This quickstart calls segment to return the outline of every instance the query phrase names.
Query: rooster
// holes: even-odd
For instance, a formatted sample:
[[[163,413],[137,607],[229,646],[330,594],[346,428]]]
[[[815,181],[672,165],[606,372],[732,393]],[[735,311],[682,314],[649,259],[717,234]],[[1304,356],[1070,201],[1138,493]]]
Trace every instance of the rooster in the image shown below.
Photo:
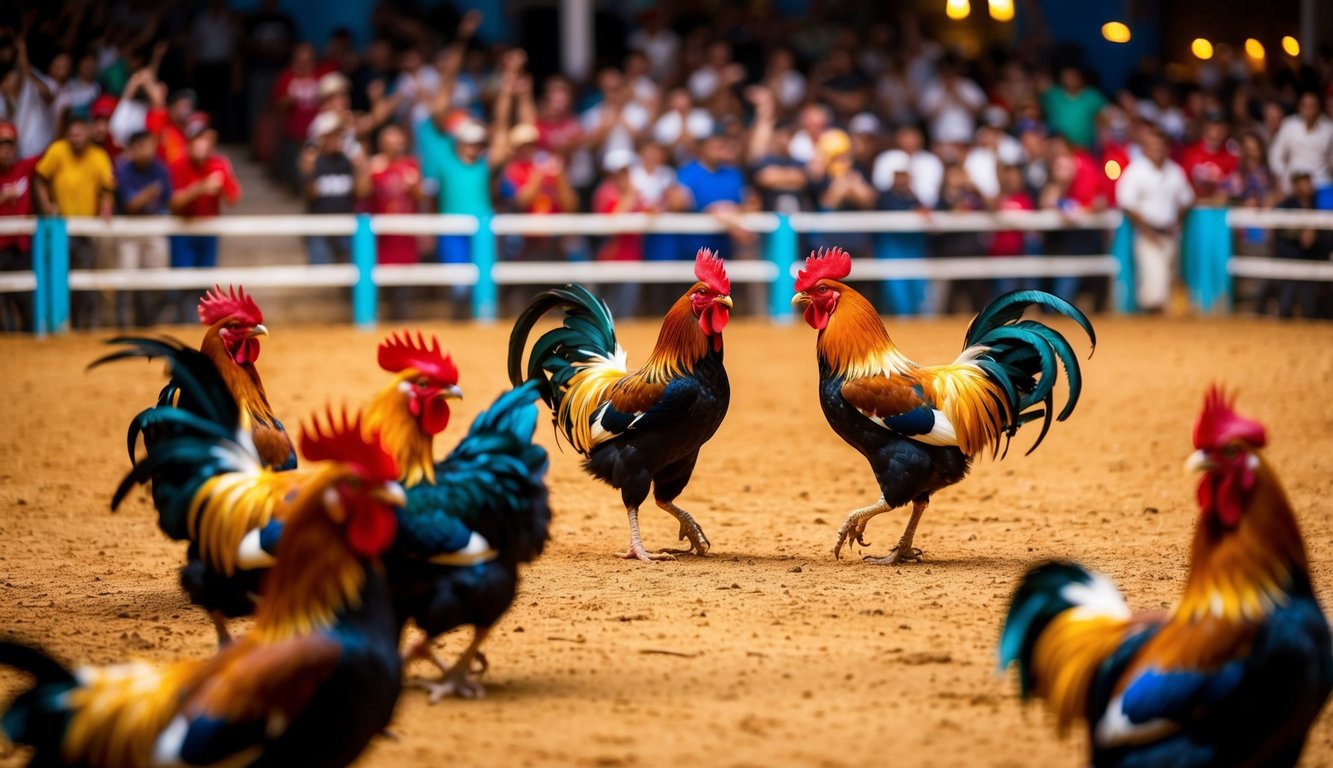
[[[1313,593],[1303,539],[1281,483],[1259,451],[1267,442],[1263,426],[1235,412],[1230,401],[1216,387],[1209,392],[1194,430],[1194,447],[1186,467],[1202,473],[1197,492],[1200,511],[1193,542],[1189,573],[1180,603],[1168,615],[1134,616],[1110,581],[1071,563],[1048,563],[1029,570],[1016,591],[1005,622],[999,649],[1001,669],[1017,663],[1022,696],[1043,698],[1054,713],[1061,736],[1079,719],[1087,724],[1093,766],[1289,766],[1297,763],[1311,726],[1333,687],[1333,654],[1329,626]]]
[[[546,450],[532,442],[536,419],[537,382],[530,382],[504,393],[477,417],[466,436],[447,458],[434,467],[432,479],[406,480],[407,505],[399,512],[399,539],[386,561],[400,625],[411,619],[425,634],[408,649],[405,657],[426,659],[442,670],[442,679],[413,681],[428,691],[432,704],[449,695],[472,699],[484,696],[484,687],[471,675],[474,660],[484,672],[487,662],[479,649],[494,625],[512,605],[518,585],[518,566],[539,556],[548,537],[550,514],[545,477],[548,461]],[[452,666],[442,663],[430,648],[435,638],[465,624],[473,627],[472,641]]]
[[[729,384],[723,364],[723,334],[732,306],[730,286],[722,260],[703,248],[696,254],[695,273],[698,280],[667,312],[654,349],[640,370],[629,373],[626,353],[618,343],[608,306],[584,287],[572,285],[539,293],[520,314],[511,333],[508,362],[510,380],[515,386],[534,379],[558,430],[585,459],[586,472],[620,490],[630,526],[630,545],[621,557],[651,562],[689,553],[704,555],[712,545],[694,518],[674,503],[689,482],[701,447],[719,428],[729,403]],[[647,553],[639,532],[638,513],[651,488],[656,504],[679,522],[679,540],[690,542],[684,549]],[[542,335],[534,344],[525,370],[521,360],[530,331],[542,316],[559,307],[565,312],[563,325]]]
[[[851,512],[838,531],[835,558],[850,539],[865,547],[864,532],[870,518],[911,502],[910,520],[897,546],[882,558],[864,558],[875,565],[921,560],[921,551],[912,547],[915,530],[933,494],[964,479],[974,456],[988,452],[994,457],[1024,423],[1042,418],[1042,429],[1029,453],[1041,443],[1050,427],[1054,405],[1053,389],[1062,362],[1069,382],[1069,400],[1055,419],[1063,421],[1073,412],[1081,390],[1081,372],[1071,346],[1059,333],[1037,321],[1019,320],[1027,306],[1044,307],[1072,318],[1084,329],[1095,349],[1095,335],[1089,320],[1076,308],[1056,296],[1038,291],[1015,291],[993,301],[970,323],[961,355],[950,365],[918,366],[896,347],[871,303],[839,280],[850,274],[851,260],[845,251],[835,248],[811,254],[798,278],[792,305],[803,310],[806,322],[819,332],[817,346],[821,406],[834,432],[868,459],[883,496],[874,504]]]
[[[225,425],[225,404],[235,401],[223,368],[213,365],[207,353],[195,353],[177,340],[126,338],[111,340],[125,347],[93,364],[136,357],[167,359],[173,376],[166,389],[193,393],[190,397],[143,411],[131,423],[128,440],[132,452],[139,434],[156,436],[144,442],[150,461],[141,462],[112,500],[115,509],[135,482],[150,482],[160,527],[172,538],[191,542],[180,580],[193,602],[209,611],[222,644],[231,639],[226,619],[252,614],[255,596],[265,571],[271,566],[282,529],[282,498],[299,490],[319,473],[302,469],[278,472],[260,467],[217,481],[218,461],[210,455],[190,456],[177,471],[192,474],[195,483],[183,484],[163,475],[155,458],[161,452],[156,435],[202,421]],[[431,436],[445,429],[451,416],[446,399],[462,397],[457,385],[458,371],[434,339],[432,347],[412,343],[409,337],[393,337],[379,347],[380,366],[397,375],[366,409],[367,428],[381,433],[394,455],[407,484],[434,475]]]
[[[360,419],[330,417],[324,426],[316,417],[313,428],[302,431],[301,446],[315,476],[294,497],[282,501],[287,528],[279,547],[279,562],[268,574],[253,630],[209,660],[181,661],[159,669],[140,662],[72,671],[36,649],[9,641],[0,642],[0,662],[30,672],[36,683],[10,703],[1,723],[10,741],[34,746],[33,764],[100,767],[156,765],[260,765],[345,766],[354,761],[372,737],[386,728],[401,688],[401,664],[387,583],[380,557],[395,539],[395,507],[405,502],[395,462],[375,435],[364,435]],[[230,431],[227,435],[213,428],[179,429],[162,436],[156,461],[168,472],[187,456],[212,454],[218,463],[217,487],[245,480],[260,461],[245,430]]]
[[[253,440],[264,465],[280,470],[295,468],[297,460],[296,451],[285,428],[272,411],[255,364],[260,352],[259,337],[267,335],[261,310],[243,288],[229,288],[225,295],[218,285],[200,300],[197,310],[200,321],[207,328],[199,349],[214,363],[232,395],[249,420]],[[179,396],[189,398],[192,394],[183,390]],[[173,389],[169,387],[164,392],[165,397]]]

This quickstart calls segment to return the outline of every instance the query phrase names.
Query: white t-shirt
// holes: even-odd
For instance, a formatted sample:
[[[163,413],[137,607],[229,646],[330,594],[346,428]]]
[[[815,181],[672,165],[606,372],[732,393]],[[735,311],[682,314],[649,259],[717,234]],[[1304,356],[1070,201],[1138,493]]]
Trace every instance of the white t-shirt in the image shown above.
[[[948,143],[971,143],[975,129],[975,113],[985,105],[986,97],[981,88],[971,80],[958,78],[955,93],[948,93],[938,80],[926,87],[919,97],[919,108],[923,115],[930,116],[930,134],[934,141]]]
[[[609,131],[600,147],[595,148],[600,167],[600,158],[613,149],[622,149],[633,152],[635,148],[635,137],[641,134],[648,126],[651,116],[646,108],[640,103],[631,101],[621,108],[620,119]],[[603,104],[598,104],[583,112],[580,117],[580,122],[585,133],[590,133],[596,130],[602,120],[604,109]]]
[[[17,152],[20,159],[41,155],[54,139],[55,114],[54,103],[48,104],[43,100],[36,84],[29,78],[22,83],[18,97],[11,112],[7,100],[0,99],[0,118],[13,123],[18,134]],[[33,77],[41,79],[53,91],[57,87],[54,82],[34,70]]]
[[[651,173],[637,163],[630,168],[630,181],[632,186],[638,194],[647,208],[654,209],[660,205],[668,189],[675,184],[676,175],[673,169],[666,165],[660,165]]]
[[[98,83],[84,81],[78,78],[72,78],[58,89],[54,103],[55,114],[60,115],[66,110],[81,112],[86,116],[91,103],[101,94],[101,88]]]
[[[920,203],[927,208],[934,208],[939,198],[939,192],[944,173],[943,161],[927,150],[921,150],[911,155],[909,170],[911,178],[910,187]],[[892,187],[894,173],[886,162],[889,158],[889,152],[884,152],[877,157],[872,170],[872,183],[875,188],[882,191]]]
[[[721,83],[720,73],[715,69],[709,66],[703,66],[690,75],[687,82],[687,87],[692,97],[697,101],[703,101],[713,96],[716,92]]]
[[[981,195],[987,198],[993,198],[999,195],[998,159],[995,151],[985,147],[974,147],[968,151],[964,161],[963,166],[973,184]]]
[[[780,106],[786,109],[793,109],[804,100],[807,86],[805,77],[801,73],[794,70],[788,70],[779,77],[775,87],[775,96]]]
[[[713,131],[713,120],[708,111],[696,107],[682,117],[681,113],[674,111],[663,114],[654,125],[653,134],[656,141],[666,145],[673,145],[679,141],[683,130],[688,131],[688,135],[697,139],[708,136]]]
[[[1121,208],[1134,213],[1152,227],[1170,228],[1178,222],[1181,211],[1191,205],[1194,200],[1193,190],[1182,168],[1176,163],[1168,159],[1160,167],[1145,159],[1130,162],[1116,184],[1116,199]]]
[[[1310,129],[1298,115],[1291,115],[1282,121],[1269,150],[1269,164],[1284,190],[1288,190],[1290,186],[1290,173],[1299,170],[1309,172],[1315,185],[1327,184],[1331,181],[1330,166],[1333,161],[1333,120],[1321,115]]]

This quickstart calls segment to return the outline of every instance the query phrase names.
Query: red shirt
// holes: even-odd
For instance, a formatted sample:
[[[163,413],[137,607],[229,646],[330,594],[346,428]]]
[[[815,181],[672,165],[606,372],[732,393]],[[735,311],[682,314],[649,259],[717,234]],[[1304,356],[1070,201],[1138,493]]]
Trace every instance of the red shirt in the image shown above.
[[[286,113],[284,131],[287,138],[303,143],[307,138],[310,125],[318,113],[319,109],[318,83],[322,73],[318,70],[305,75],[298,75],[290,69],[284,71],[275,84],[271,96],[272,101],[276,103],[288,97],[291,101],[286,105]]]
[[[535,172],[545,176],[539,185],[538,190],[523,213],[539,214],[560,213],[564,212],[560,207],[556,180],[537,167],[538,163],[531,160],[514,160],[506,165],[501,178],[500,191],[502,199],[513,200],[520,189],[528,183]]]
[[[582,135],[582,127],[577,117],[571,115],[561,120],[556,121],[538,120],[537,125],[539,136],[538,146],[548,151],[562,152],[569,148]]]
[[[994,256],[1015,256],[1024,255],[1025,250],[1024,233],[1020,231],[996,231],[993,236],[988,254]],[[1027,211],[1034,210],[1034,204],[1028,195],[1024,191],[1014,194],[1002,195],[999,200],[998,209],[1002,211]]]
[[[0,170],[0,198],[4,198],[0,203],[0,216],[24,216],[31,215],[33,211],[32,203],[31,182],[35,165],[39,158],[34,157],[16,161],[8,169]],[[25,235],[0,236],[0,248],[9,248],[14,247],[21,251],[29,251],[31,238]]]
[[[368,204],[370,213],[404,214],[416,213],[418,209],[418,200],[413,194],[413,188],[421,181],[421,174],[417,161],[413,158],[404,156],[380,165],[378,157],[372,161],[370,172],[372,189]]]
[[[180,128],[170,120],[168,110],[162,107],[150,108],[147,114],[144,128],[155,135],[158,140],[157,156],[170,168],[179,160],[186,157],[188,141]]]
[[[1097,163],[1086,150],[1076,149],[1074,155],[1076,162],[1076,170],[1068,191],[1068,196],[1086,210],[1094,209],[1099,201],[1106,198],[1107,183],[1104,168],[1098,167]]]
[[[212,155],[197,165],[188,158],[182,158],[170,167],[173,189],[180,191],[216,172],[222,174],[223,181],[220,193],[200,195],[182,209],[177,211],[178,215],[191,218],[214,217],[219,216],[223,196],[233,206],[239,199],[241,191],[228,159],[219,155]]]
[[[1216,193],[1222,183],[1235,172],[1239,162],[1238,156],[1227,150],[1225,144],[1214,151],[1209,149],[1202,140],[1186,148],[1182,155],[1181,165],[1198,196],[1209,196]]]
[[[643,261],[643,235],[626,233],[609,236],[597,254],[597,260],[602,261]],[[628,208],[618,209],[623,193],[619,186],[610,178],[601,183],[594,193],[592,203],[593,211],[604,214],[638,212],[645,210],[642,200],[632,188],[628,193],[635,198]]]

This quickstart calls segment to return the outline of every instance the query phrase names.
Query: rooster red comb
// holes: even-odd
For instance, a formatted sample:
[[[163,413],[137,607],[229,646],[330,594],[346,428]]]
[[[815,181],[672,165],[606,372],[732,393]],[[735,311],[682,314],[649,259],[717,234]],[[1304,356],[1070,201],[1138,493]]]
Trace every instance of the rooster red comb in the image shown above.
[[[827,249],[822,248],[817,251],[812,251],[805,264],[805,268],[799,271],[795,287],[797,291],[807,291],[815,285],[820,279],[841,279],[849,275],[851,270],[851,262],[850,255],[844,250],[838,247],[832,247]]]
[[[1263,447],[1266,443],[1265,428],[1259,423],[1244,417],[1235,412],[1233,408],[1234,396],[1229,396],[1219,385],[1213,385],[1206,394],[1203,409],[1194,427],[1193,440],[1196,449],[1219,449],[1237,438],[1255,447]]]
[[[721,295],[730,295],[730,283],[725,271],[724,261],[712,251],[706,248],[700,248],[696,254],[695,273],[697,279],[705,283],[710,290]]]
[[[445,385],[457,384],[458,372],[450,357],[442,352],[438,338],[432,336],[428,347],[422,333],[418,331],[414,341],[410,331],[404,330],[400,335],[396,333],[380,344],[378,352],[378,362],[381,368],[392,373],[398,373],[410,369]]]
[[[206,292],[199,302],[197,309],[200,322],[204,325],[210,326],[221,320],[231,317],[239,321],[252,325],[262,324],[263,320],[262,313],[252,297],[245,293],[243,287],[230,286],[226,293],[216,284],[213,289]]]
[[[350,419],[345,408],[337,415],[330,406],[326,411],[326,417],[322,422],[319,413],[313,414],[310,425],[303,425],[301,435],[301,451],[307,459],[313,461],[331,461],[343,463],[371,482],[386,482],[396,480],[399,475],[397,464],[393,456],[387,451],[377,430],[367,435],[362,426],[361,413]]]

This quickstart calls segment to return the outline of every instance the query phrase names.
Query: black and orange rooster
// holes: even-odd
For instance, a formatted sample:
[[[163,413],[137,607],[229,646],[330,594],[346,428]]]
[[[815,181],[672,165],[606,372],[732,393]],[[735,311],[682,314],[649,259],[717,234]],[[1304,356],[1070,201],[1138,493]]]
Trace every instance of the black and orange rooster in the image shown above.
[[[207,327],[199,349],[214,363],[249,423],[253,440],[264,465],[281,471],[296,467],[296,451],[285,428],[272,411],[255,363],[260,353],[260,337],[268,334],[260,309],[244,289],[230,287],[225,294],[218,285],[201,299],[197,308],[200,322]],[[188,398],[194,395],[182,390],[179,397]],[[172,390],[168,386],[163,395]]]
[[[381,556],[395,539],[395,507],[405,503],[396,465],[375,434],[364,434],[360,419],[331,416],[302,433],[301,443],[312,477],[296,496],[280,501],[288,528],[280,543],[278,564],[268,573],[254,629],[210,659],[180,662],[159,668],[142,663],[70,670],[33,647],[0,641],[0,662],[32,673],[36,684],[9,703],[2,728],[12,742],[34,747],[33,764],[96,767],[164,765],[265,765],[344,766],[353,762],[369,741],[387,726],[402,686],[397,632]],[[166,473],[205,453],[215,456],[218,486],[228,486],[232,474],[243,482],[260,460],[235,418],[227,435],[210,428],[162,434],[153,461]]]
[[[898,545],[884,557],[864,559],[880,565],[921,559],[921,551],[912,547],[915,529],[933,494],[964,479],[973,457],[989,451],[994,457],[1024,423],[1042,418],[1042,430],[1029,452],[1040,444],[1050,426],[1054,409],[1053,389],[1062,363],[1069,383],[1069,400],[1055,419],[1063,421],[1072,413],[1081,392],[1081,375],[1077,359],[1065,337],[1038,321],[1020,319],[1026,307],[1044,307],[1074,319],[1096,345],[1090,321],[1074,305],[1042,291],[1015,291],[993,301],[978,314],[967,330],[962,353],[951,365],[919,366],[897,348],[871,303],[839,280],[851,274],[851,256],[835,248],[811,254],[798,277],[793,305],[803,310],[806,322],[819,332],[817,344],[821,405],[832,430],[868,459],[882,494],[877,503],[851,512],[839,529],[835,558],[850,539],[866,547],[863,535],[870,518],[911,502],[913,511]]]
[[[1045,699],[1063,736],[1077,720],[1087,723],[1091,765],[1109,767],[1150,766],[1291,766],[1297,764],[1309,730],[1333,688],[1333,650],[1328,623],[1313,593],[1303,538],[1281,483],[1259,451],[1267,443],[1264,426],[1237,413],[1221,390],[1210,390],[1193,432],[1195,449],[1186,467],[1202,473],[1198,488],[1199,516],[1194,535],[1189,572],[1181,602],[1168,615],[1132,615],[1115,585],[1073,563],[1051,562],[1028,571],[1011,602],[1000,643],[1001,669],[1017,663],[1022,696]]]
[[[585,459],[585,471],[620,490],[630,526],[630,545],[621,557],[649,562],[673,558],[673,554],[706,554],[711,544],[694,518],[674,503],[689,482],[702,445],[714,435],[727,411],[730,389],[723,363],[723,333],[732,306],[730,286],[722,260],[703,248],[696,254],[695,273],[698,280],[666,313],[655,348],[639,371],[629,373],[626,353],[617,342],[609,307],[584,287],[572,285],[539,293],[518,317],[510,338],[508,366],[511,381],[516,387],[531,379],[537,381],[543,399],[552,410],[555,427]],[[656,504],[679,521],[679,539],[689,541],[688,548],[650,553],[644,550],[637,515],[651,488]],[[563,325],[542,335],[534,344],[525,367],[522,360],[529,333],[542,316],[556,308],[565,310]]]

